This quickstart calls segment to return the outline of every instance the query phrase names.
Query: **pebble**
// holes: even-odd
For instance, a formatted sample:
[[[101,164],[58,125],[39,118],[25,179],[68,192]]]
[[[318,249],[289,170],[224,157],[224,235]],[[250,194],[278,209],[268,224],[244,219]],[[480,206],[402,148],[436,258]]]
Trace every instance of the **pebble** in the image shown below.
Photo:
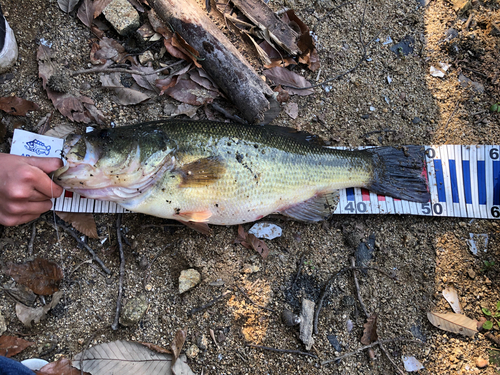
[[[260,270],[259,266],[255,265],[244,264],[243,266],[242,273],[247,274],[255,273],[259,271]]]
[[[148,50],[149,51],[144,52],[143,54],[139,55],[139,61],[141,65],[144,65],[149,62],[154,61],[154,57],[152,52]]]
[[[197,270],[193,269],[187,269],[189,270],[185,270],[181,271],[181,274],[179,278],[179,294],[181,294],[189,290],[198,284],[201,280],[201,276],[200,274]]]
[[[106,18],[120,35],[126,35],[130,31],[136,30],[140,25],[140,19],[139,14],[131,4],[126,0],[114,0],[106,6],[102,12]]]
[[[487,277],[485,275],[485,281],[484,281],[486,285],[490,286],[492,284],[491,280]]]
[[[485,368],[489,364],[488,360],[484,359],[485,358],[478,357],[475,362],[476,366],[479,368]]]
[[[4,317],[0,312],[0,337],[7,329],[7,327],[6,322]]]
[[[200,349],[194,344],[188,348],[186,352],[186,356],[191,359],[197,357],[200,351]]]
[[[198,348],[204,351],[207,350],[208,346],[208,340],[205,334],[202,334],[202,335],[198,337],[197,344]]]
[[[141,320],[145,313],[148,307],[148,301],[145,295],[140,295],[135,297],[128,301],[126,305],[123,308],[120,315],[119,322],[122,325],[127,327],[135,325]]]
[[[284,309],[282,313],[282,320],[285,325],[290,326],[294,326],[300,323],[301,321],[300,317],[295,314],[290,310],[286,309]]]
[[[474,279],[476,275],[475,271],[471,269],[470,268],[467,272],[468,276],[472,279]]]
[[[79,345],[83,345],[85,342],[86,341],[82,338],[79,338],[77,341]]]
[[[422,120],[418,117],[414,117],[412,121],[413,124],[419,124]]]

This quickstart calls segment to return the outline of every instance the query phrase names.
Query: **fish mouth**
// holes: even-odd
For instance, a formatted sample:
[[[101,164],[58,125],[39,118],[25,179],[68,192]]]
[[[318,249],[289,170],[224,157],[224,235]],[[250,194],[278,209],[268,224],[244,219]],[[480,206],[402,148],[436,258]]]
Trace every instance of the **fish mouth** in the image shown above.
[[[102,155],[98,148],[82,136],[72,135],[65,140],[63,154],[66,164],[54,173],[54,182],[67,190],[81,195],[87,198],[117,202],[122,202],[137,198],[149,190],[161,177],[171,164],[169,157],[165,157],[163,161],[153,168],[149,167],[147,172],[140,161],[140,147],[138,147],[130,158],[131,162],[124,169],[119,166],[111,167],[102,167],[99,162]]]

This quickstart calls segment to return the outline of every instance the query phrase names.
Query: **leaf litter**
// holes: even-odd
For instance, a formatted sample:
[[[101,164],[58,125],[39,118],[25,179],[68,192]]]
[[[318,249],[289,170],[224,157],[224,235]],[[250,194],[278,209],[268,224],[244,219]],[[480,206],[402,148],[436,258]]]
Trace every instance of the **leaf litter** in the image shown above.
[[[466,336],[472,337],[478,332],[477,327],[477,321],[469,318],[461,314],[451,313],[446,313],[428,312],[427,316],[431,324],[440,329],[451,332],[460,334]]]
[[[3,269],[4,274],[13,278],[17,282],[28,287],[37,294],[42,295],[51,295],[59,290],[59,286],[63,278],[63,272],[59,265],[52,261],[40,258],[36,258],[35,260],[26,262],[21,264],[8,263]]]
[[[45,319],[48,312],[56,306],[59,302],[63,294],[64,293],[60,291],[53,293],[51,302],[47,304],[42,307],[32,308],[24,305],[18,302],[15,307],[16,315],[21,322],[26,326],[24,327],[30,328],[33,323],[37,324],[43,319]]]
[[[24,116],[30,111],[35,111],[39,110],[39,106],[35,103],[31,101],[27,100],[14,96],[8,97],[0,97],[0,109],[10,115],[20,116]]]
[[[70,224],[77,230],[83,234],[91,238],[99,238],[93,213],[83,213],[67,212],[55,211],[56,215],[66,222]]]
[[[25,349],[30,346],[35,345],[35,342],[28,341],[18,337],[12,336],[2,335],[4,336],[0,336],[0,356],[8,357],[12,357],[16,355]]]

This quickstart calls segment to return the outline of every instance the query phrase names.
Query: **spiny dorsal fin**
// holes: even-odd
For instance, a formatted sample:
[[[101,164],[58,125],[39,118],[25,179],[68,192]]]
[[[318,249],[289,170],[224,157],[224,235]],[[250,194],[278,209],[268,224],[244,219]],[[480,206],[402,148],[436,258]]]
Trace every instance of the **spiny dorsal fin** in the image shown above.
[[[312,222],[321,221],[327,219],[335,210],[339,201],[339,195],[338,191],[333,191],[335,192],[315,196],[305,201],[280,211],[282,215],[288,216],[301,221]]]
[[[220,179],[225,172],[226,168],[224,163],[220,159],[213,157],[200,159],[184,165],[178,170],[181,176],[181,180],[179,187],[183,188],[192,187],[202,187],[213,184],[219,179]]]

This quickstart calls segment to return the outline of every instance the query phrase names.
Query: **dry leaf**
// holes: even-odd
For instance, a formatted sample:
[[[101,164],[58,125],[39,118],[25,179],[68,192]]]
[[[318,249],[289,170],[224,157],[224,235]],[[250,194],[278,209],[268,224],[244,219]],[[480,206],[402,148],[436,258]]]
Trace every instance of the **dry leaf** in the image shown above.
[[[216,91],[207,90],[196,83],[190,80],[188,80],[186,74],[177,79],[175,86],[167,88],[164,92],[171,97],[181,102],[193,105],[198,106],[205,104],[210,103],[219,95]]]
[[[99,238],[98,235],[95,221],[93,213],[82,213],[64,212],[56,211],[55,213],[63,220],[73,226],[77,230],[83,234],[91,238]]]
[[[186,363],[186,357],[182,354],[174,365],[172,364],[173,356],[168,354],[157,353],[136,342],[118,341],[96,345],[76,355],[73,361],[73,365],[79,369],[81,365],[83,370],[89,372],[94,375],[99,374],[109,374],[132,375],[144,374],[153,375],[195,375]]]
[[[150,349],[159,353],[168,354],[172,354],[172,351],[168,349],[166,349],[157,345],[150,343],[141,342],[141,344],[145,346]]]
[[[94,17],[94,12],[95,6],[93,1],[91,0],[84,0],[79,9],[78,8],[77,16],[86,26],[90,28],[92,24]]]
[[[297,103],[289,102],[291,103],[287,103],[287,104],[284,108],[285,113],[287,113],[292,119],[296,119],[298,116],[298,105]]]
[[[121,61],[125,58],[126,54],[126,50],[120,43],[113,39],[104,37],[100,40],[98,45],[92,48],[91,53],[91,60],[95,65],[100,63],[104,64],[107,60],[111,60],[117,62]]]
[[[201,66],[198,62],[199,54],[199,52],[188,44],[178,33],[174,33],[174,34],[170,42],[172,46],[178,49],[179,50],[189,59],[186,60],[192,62],[199,68],[201,68]]]
[[[138,104],[150,99],[150,96],[140,91],[133,88],[128,88],[123,86],[120,81],[120,73],[111,73],[113,74],[99,76],[103,87],[107,88],[112,89],[115,94],[114,98],[117,103],[121,105],[133,105]]]
[[[448,286],[448,287],[444,289],[442,293],[444,297],[448,302],[451,306],[454,312],[458,314],[463,314],[463,312],[460,303],[458,293],[454,287],[452,286]]]
[[[182,348],[186,339],[187,331],[187,330],[183,329],[185,330],[178,330],[175,336],[174,340],[171,344],[171,349],[174,356],[173,361],[172,359],[172,364],[174,364],[179,357]]]
[[[93,17],[93,18],[97,18],[102,12],[113,0],[94,0],[93,5],[94,10]]]
[[[312,94],[315,91],[312,89],[307,89],[301,90],[295,89],[289,86],[302,88],[306,88],[312,85],[303,77],[282,67],[275,67],[267,70],[264,70],[263,74],[268,78],[275,82],[275,84],[284,86],[289,93],[304,96]]]
[[[69,13],[73,11],[73,10],[79,2],[79,0],[59,0],[57,1],[60,8],[62,10],[66,13]]]
[[[280,103],[282,103],[287,102],[290,98],[290,94],[279,85],[273,89],[273,91],[278,93],[276,100]]]
[[[0,336],[0,356],[11,357],[19,353],[28,347],[35,344],[35,343],[17,337],[11,336]]]
[[[34,111],[39,110],[39,106],[33,102],[14,96],[8,97],[0,97],[0,110],[2,110],[8,114],[12,115],[21,116],[25,116],[28,111]]]
[[[238,227],[238,234],[233,243],[242,244],[245,248],[255,250],[261,255],[263,259],[266,259],[269,253],[269,249],[264,241],[259,239],[253,234],[248,234],[240,224]]]
[[[37,297],[36,295],[32,290],[25,286],[20,284],[17,284],[13,281],[3,285],[3,291],[6,293],[16,301],[28,306],[33,306]]]
[[[79,375],[81,374],[80,370],[76,369],[77,368],[71,366],[72,362],[66,358],[60,358],[55,362],[49,363],[36,372],[37,375]],[[82,374],[90,375],[89,373],[85,372]]]
[[[76,127],[70,124],[60,124],[51,129],[50,129],[46,132],[43,134],[45,135],[58,138],[65,138],[67,135],[76,133],[77,129]]]
[[[30,328],[32,323],[33,322],[38,323],[45,318],[46,314],[54,307],[58,304],[63,294],[62,290],[57,292],[52,295],[52,301],[48,304],[42,307],[35,308],[31,308],[24,305],[20,303],[17,303],[15,308],[16,312],[16,315],[19,319],[26,327]]]
[[[430,322],[436,327],[443,330],[455,333],[458,333],[462,335],[472,337],[478,332],[477,327],[477,321],[460,314],[450,313],[442,313],[428,312],[427,316]]]
[[[364,325],[364,330],[363,335],[360,341],[363,345],[368,345],[372,343],[373,342],[377,341],[378,337],[376,330],[377,318],[377,314],[372,314],[371,316],[367,318],[367,322]]]
[[[47,86],[48,79],[58,72],[58,66],[54,63],[53,50],[46,46],[40,44],[37,54],[37,58],[39,66],[39,75],[42,79],[42,84],[53,104],[60,113],[74,121],[86,123],[95,122],[99,124],[103,124],[104,116],[94,105],[92,99],[78,94],[72,94],[68,92],[63,93],[54,91]]]
[[[3,269],[3,271],[6,275],[11,277],[18,283],[26,286],[32,290],[37,294],[42,295],[50,295],[59,290],[59,284],[63,277],[63,273],[62,270],[57,263],[41,258],[36,258],[35,260],[20,264],[8,263]]]

